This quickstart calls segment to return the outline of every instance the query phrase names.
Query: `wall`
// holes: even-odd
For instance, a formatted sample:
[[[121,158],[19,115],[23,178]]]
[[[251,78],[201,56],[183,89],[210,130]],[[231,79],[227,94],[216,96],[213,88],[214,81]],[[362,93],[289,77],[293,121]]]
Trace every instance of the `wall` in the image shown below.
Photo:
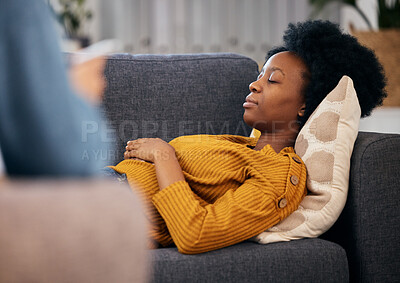
[[[353,25],[354,29],[359,30],[368,30],[368,26],[359,14],[353,7],[343,6],[340,11],[340,24],[345,30],[349,30],[351,25]],[[377,8],[377,0],[358,0],[356,2],[358,6],[363,12],[369,20],[374,30],[378,29],[378,14],[376,10]]]
[[[121,43],[121,49],[114,51],[137,53],[182,53],[205,52],[234,52],[246,55],[263,65],[265,54],[269,48],[280,43],[283,32],[289,22],[295,22],[307,19],[312,12],[307,0],[112,0],[87,0],[88,7],[92,9],[94,16],[93,20],[85,26],[86,31],[95,42],[104,39],[118,39]],[[398,125],[400,108],[381,108],[374,111],[371,117],[361,120],[360,129],[366,131],[400,132]],[[325,8],[317,17],[340,23],[341,27],[348,31],[350,22],[358,29],[365,29],[366,25],[360,16],[352,9],[348,7],[340,7],[336,2]],[[375,29],[377,25],[376,0],[357,0],[359,7],[366,13]]]
[[[90,32],[95,40],[114,38],[122,41],[123,51],[134,53],[182,53],[205,52],[234,52],[246,55],[263,64],[266,52],[273,46],[279,44],[283,33],[289,22],[303,21],[309,17],[311,11],[307,0],[113,0],[88,0],[96,16],[90,26]]]

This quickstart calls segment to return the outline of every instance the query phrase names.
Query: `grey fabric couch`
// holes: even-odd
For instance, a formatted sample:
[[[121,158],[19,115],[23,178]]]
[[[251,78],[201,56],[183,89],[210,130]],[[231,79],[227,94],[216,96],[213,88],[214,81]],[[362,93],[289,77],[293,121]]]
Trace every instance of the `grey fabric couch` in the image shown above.
[[[372,282],[389,282],[400,281],[400,253],[399,232],[400,212],[397,206],[400,201],[400,135],[369,133],[359,133],[352,159],[350,187],[347,204],[339,220],[327,233],[316,239],[308,239],[264,245],[247,242],[219,250],[197,255],[182,255],[173,247],[151,250],[152,268],[152,282]],[[234,54],[151,55],[150,55],[115,54],[109,57],[106,68],[107,88],[104,100],[104,109],[115,132],[116,151],[109,154],[110,164],[122,160],[126,140],[142,137],[159,137],[168,141],[177,136],[191,134],[235,134],[248,136],[251,129],[242,122],[242,105],[248,92],[248,85],[258,76],[258,66],[252,59]]]

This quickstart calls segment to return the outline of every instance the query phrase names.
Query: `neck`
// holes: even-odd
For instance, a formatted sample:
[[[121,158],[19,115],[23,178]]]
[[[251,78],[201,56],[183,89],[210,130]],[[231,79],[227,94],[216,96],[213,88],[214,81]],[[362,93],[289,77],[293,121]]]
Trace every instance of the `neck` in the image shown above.
[[[260,138],[259,138],[255,147],[254,150],[261,150],[264,146],[268,144],[278,153],[284,148],[287,147],[293,147],[297,136],[297,131],[294,132],[293,129],[292,130],[284,131],[277,133],[262,132]]]

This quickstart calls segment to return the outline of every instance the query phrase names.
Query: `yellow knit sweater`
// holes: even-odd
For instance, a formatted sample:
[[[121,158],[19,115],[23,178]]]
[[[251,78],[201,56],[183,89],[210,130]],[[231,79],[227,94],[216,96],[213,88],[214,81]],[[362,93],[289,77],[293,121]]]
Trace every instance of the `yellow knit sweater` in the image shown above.
[[[117,172],[126,174],[131,187],[142,195],[150,211],[148,216],[153,224],[149,235],[164,247],[174,242],[180,252],[189,254],[205,252],[234,244],[255,236],[281,221],[296,209],[306,193],[306,169],[303,163],[290,147],[283,149],[277,154],[269,144],[259,151],[251,149],[256,145],[257,139],[230,135],[196,135],[176,138],[170,142],[175,151],[186,181],[175,182],[160,192],[153,164],[136,160],[125,160],[113,167]]]

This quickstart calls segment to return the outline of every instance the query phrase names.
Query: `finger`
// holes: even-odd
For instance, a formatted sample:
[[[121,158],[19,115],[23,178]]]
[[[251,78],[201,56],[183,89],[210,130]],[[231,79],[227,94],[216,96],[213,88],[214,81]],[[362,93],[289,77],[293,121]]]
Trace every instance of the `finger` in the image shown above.
[[[137,157],[137,151],[132,151],[132,150],[130,151],[126,151],[124,154],[124,158],[127,159],[131,159]]]
[[[124,148],[128,151],[133,150],[137,150],[140,146],[140,144],[136,143],[132,143],[128,145]]]
[[[130,148],[131,147],[138,142],[135,141],[137,140],[131,140],[133,141],[128,141],[126,147],[126,148]]]
[[[125,161],[127,159],[129,159],[129,153],[130,152],[126,151],[124,153],[124,157]]]
[[[125,151],[124,154],[124,159],[128,159],[132,158],[132,151]]]
[[[128,144],[132,144],[140,142],[142,140],[144,140],[144,138],[138,138],[140,139],[131,140],[126,143]]]
[[[127,145],[140,144],[147,142],[149,140],[146,138],[139,138],[141,139],[132,140],[127,142]]]

